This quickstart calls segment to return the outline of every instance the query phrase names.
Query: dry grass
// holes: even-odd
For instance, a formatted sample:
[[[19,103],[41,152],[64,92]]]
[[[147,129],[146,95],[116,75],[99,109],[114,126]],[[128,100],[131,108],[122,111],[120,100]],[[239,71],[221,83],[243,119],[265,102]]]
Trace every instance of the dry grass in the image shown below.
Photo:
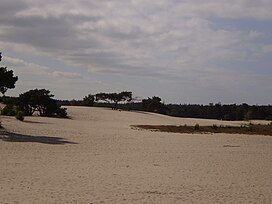
[[[272,124],[267,125],[253,124],[237,126],[219,126],[215,125],[211,126],[200,126],[197,124],[194,126],[189,126],[183,125],[185,126],[164,125],[137,125],[131,126],[142,129],[153,130],[163,132],[184,133],[218,133],[237,134],[260,135],[268,135],[272,136]]]

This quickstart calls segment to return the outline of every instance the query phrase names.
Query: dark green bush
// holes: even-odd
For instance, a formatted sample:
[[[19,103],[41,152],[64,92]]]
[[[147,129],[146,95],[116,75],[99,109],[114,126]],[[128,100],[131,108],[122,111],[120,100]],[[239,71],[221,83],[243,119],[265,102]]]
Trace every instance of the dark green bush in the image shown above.
[[[67,109],[65,108],[59,108],[57,112],[57,116],[61,118],[67,118],[68,117],[67,114]]]
[[[16,115],[15,116],[16,119],[22,121],[24,120],[24,115],[22,111],[17,111]]]
[[[194,129],[195,130],[199,130],[200,129],[200,125],[199,124],[195,124]]]
[[[53,98],[53,95],[49,93],[51,92],[49,90],[41,89],[33,89],[35,90],[31,90],[19,95],[18,104],[18,109],[23,112],[25,116],[32,116],[34,112],[38,112],[40,116],[51,117],[67,117],[66,109],[60,107],[57,103]]]

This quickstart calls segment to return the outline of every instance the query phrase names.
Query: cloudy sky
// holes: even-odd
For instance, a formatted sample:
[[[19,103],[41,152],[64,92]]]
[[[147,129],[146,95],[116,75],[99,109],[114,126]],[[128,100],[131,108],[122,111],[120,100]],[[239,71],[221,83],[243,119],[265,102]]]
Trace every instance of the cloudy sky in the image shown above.
[[[35,88],[45,88],[50,89],[58,99],[80,99],[89,93],[120,91],[127,90],[133,91],[134,95],[142,98],[155,95],[162,97],[166,103],[202,103],[206,104],[210,102],[264,104],[272,104],[272,0],[266,0],[118,0],[113,1],[101,0],[0,0],[0,49],[3,53],[3,60],[1,64],[13,69],[19,77],[16,89],[8,91],[7,95],[16,95],[24,91]]]

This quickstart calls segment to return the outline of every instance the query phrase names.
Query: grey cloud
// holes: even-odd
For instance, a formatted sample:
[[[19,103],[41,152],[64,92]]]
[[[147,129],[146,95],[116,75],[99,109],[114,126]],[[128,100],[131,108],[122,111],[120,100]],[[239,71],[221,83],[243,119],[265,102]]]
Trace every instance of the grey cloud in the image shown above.
[[[10,17],[14,16],[18,11],[25,9],[28,7],[26,3],[20,0],[12,0],[14,1],[6,0],[1,0],[0,13],[1,19],[6,19],[6,20]]]
[[[178,83],[182,81],[190,83],[199,80],[214,86],[218,81],[209,79],[203,80],[206,75],[217,77],[215,70],[220,69],[227,73],[223,66],[226,61],[239,60],[249,61],[253,59],[258,60],[261,56],[270,52],[271,48],[256,41],[265,35],[256,31],[247,32],[237,30],[217,29],[210,20],[210,16],[216,16],[235,19],[246,18],[258,20],[272,20],[272,3],[268,0],[255,1],[251,0],[225,1],[211,0],[203,1],[199,0],[171,1],[167,0],[149,1],[142,0],[132,1],[123,0],[117,1],[86,1],[82,0],[38,1],[29,0],[21,1],[12,1],[2,0],[0,8],[0,44],[10,49],[18,50],[18,46],[24,46],[26,52],[33,55],[33,49],[37,55],[45,55],[56,58],[71,66],[84,68],[90,71],[91,75],[98,73],[109,75],[121,75],[141,77],[151,77],[161,80],[166,80]],[[55,72],[58,76],[76,77],[76,75],[63,74]],[[214,65],[223,65],[218,68]],[[245,66],[244,72],[248,72]]]

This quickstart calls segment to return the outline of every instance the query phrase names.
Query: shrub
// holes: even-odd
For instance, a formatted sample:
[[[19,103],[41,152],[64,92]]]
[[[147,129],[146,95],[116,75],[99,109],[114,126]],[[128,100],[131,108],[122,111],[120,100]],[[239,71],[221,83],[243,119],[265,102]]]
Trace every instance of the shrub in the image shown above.
[[[215,124],[213,124],[212,128],[215,129],[217,129],[219,127]]]
[[[67,114],[67,109],[65,108],[59,108],[57,112],[57,116],[61,118],[67,118],[68,117]]]
[[[61,108],[52,97],[53,97],[49,90],[41,89],[34,89],[19,95],[18,103],[18,107],[20,111],[24,111],[22,112],[27,116],[31,116],[36,111],[38,112],[40,116],[53,117],[67,117],[66,109]]]
[[[200,125],[199,124],[195,124],[194,129],[195,130],[199,130],[200,129]]]
[[[16,115],[15,116],[16,119],[22,121],[24,120],[24,115],[22,111],[17,111]]]
[[[10,116],[15,116],[17,111],[16,110],[15,106],[11,105],[7,105],[2,109],[1,114],[1,115]]]

